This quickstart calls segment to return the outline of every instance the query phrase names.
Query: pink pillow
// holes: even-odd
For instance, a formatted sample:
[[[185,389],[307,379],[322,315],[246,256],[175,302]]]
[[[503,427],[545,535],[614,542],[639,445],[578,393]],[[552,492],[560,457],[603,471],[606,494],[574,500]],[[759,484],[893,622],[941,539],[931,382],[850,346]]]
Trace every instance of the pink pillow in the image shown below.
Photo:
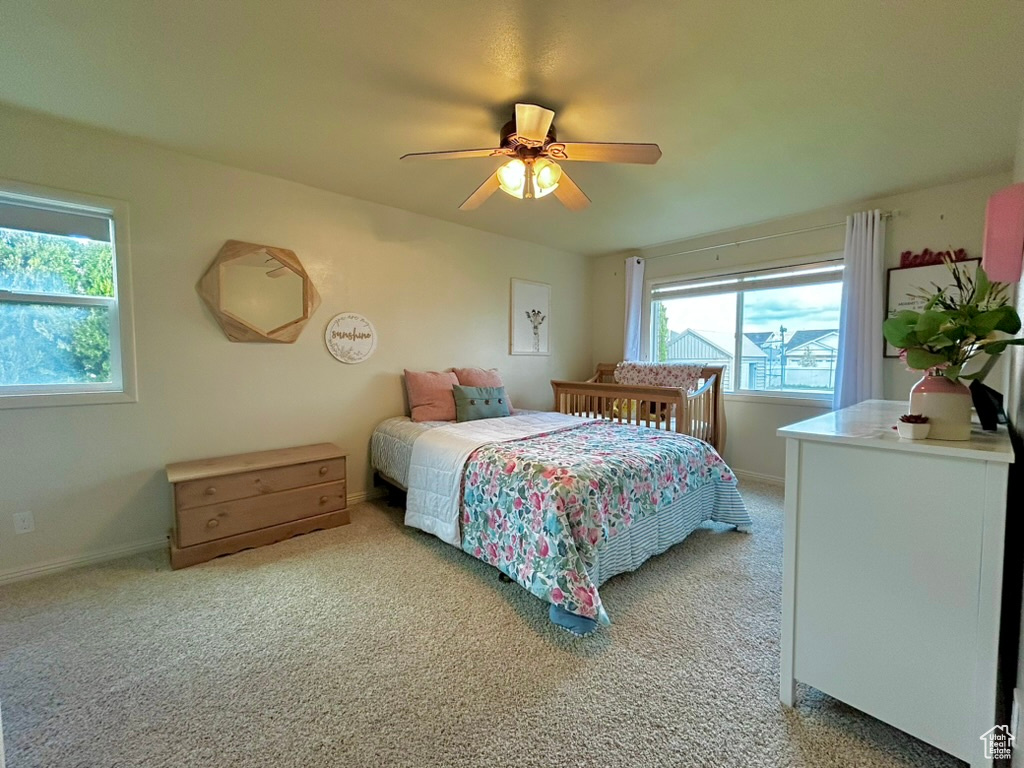
[[[503,387],[505,386],[497,369],[467,368],[455,368],[454,372],[461,386],[478,387]],[[510,412],[515,412],[511,402],[507,397],[507,390],[506,392],[506,401],[508,404]]]
[[[456,409],[453,391],[453,386],[460,382],[452,371],[436,372],[420,372],[405,370],[404,373],[412,420],[416,422],[431,421],[456,421]]]

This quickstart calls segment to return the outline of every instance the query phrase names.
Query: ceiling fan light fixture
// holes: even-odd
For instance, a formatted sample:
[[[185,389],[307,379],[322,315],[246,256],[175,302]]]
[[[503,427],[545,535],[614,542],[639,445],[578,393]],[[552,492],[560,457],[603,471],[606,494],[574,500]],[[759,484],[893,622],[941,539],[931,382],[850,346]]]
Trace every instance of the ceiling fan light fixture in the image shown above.
[[[524,195],[527,171],[526,164],[518,158],[514,158],[499,168],[496,173],[501,190],[512,196],[521,199]]]
[[[554,192],[562,175],[561,168],[554,162],[546,158],[525,161],[515,158],[501,166],[495,173],[501,190],[518,199],[540,198]]]
[[[534,163],[533,167],[535,195],[538,199],[554,191],[557,187],[562,175],[562,171],[559,165],[552,161],[546,158],[541,158]]]
[[[517,103],[512,118],[499,131],[499,146],[492,148],[455,150],[405,154],[401,159],[446,159],[510,157],[496,172],[491,173],[458,208],[465,211],[475,210],[500,189],[518,200],[544,197],[554,192],[557,200],[570,211],[582,211],[592,202],[573,180],[554,160],[600,163],[654,164],[663,156],[657,143],[559,142],[553,121],[555,112],[535,104]]]

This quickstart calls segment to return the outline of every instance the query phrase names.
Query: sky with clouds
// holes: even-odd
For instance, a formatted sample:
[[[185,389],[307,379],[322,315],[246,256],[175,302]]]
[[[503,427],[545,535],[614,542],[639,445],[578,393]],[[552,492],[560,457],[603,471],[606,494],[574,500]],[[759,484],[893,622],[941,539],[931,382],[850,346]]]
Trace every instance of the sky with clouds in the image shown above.
[[[781,325],[787,329],[788,335],[800,330],[838,329],[842,285],[840,281],[826,284],[780,288],[756,291],[747,290],[744,295],[744,332],[777,331]],[[736,316],[736,293],[669,300],[665,303],[670,331],[681,332],[688,329],[735,332]]]

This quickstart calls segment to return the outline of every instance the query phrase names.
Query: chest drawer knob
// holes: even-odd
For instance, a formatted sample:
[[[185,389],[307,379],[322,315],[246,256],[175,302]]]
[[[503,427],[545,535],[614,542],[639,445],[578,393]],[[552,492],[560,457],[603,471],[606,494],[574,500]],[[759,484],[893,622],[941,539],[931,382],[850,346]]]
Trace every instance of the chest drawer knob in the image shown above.
[[[329,500],[328,496],[325,495],[320,497],[320,504],[322,505],[327,504]]]
[[[210,528],[214,528],[218,527],[219,523],[220,522],[216,519],[210,519],[207,523],[207,527]]]
[[[328,466],[322,466],[319,470],[319,474],[322,476],[327,474],[328,470]]]
[[[216,491],[216,489],[214,486],[210,486],[205,489],[205,493],[208,497],[209,496],[215,495]]]

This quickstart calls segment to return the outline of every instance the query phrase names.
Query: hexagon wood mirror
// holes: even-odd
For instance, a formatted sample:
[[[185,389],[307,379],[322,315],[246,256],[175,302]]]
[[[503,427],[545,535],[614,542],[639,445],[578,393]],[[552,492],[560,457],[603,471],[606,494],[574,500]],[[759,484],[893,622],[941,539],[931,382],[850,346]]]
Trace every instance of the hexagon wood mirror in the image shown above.
[[[320,302],[320,297],[295,253],[286,249],[232,240],[228,240],[197,285],[197,290],[228,338],[234,342],[257,342],[290,343],[295,341]]]

